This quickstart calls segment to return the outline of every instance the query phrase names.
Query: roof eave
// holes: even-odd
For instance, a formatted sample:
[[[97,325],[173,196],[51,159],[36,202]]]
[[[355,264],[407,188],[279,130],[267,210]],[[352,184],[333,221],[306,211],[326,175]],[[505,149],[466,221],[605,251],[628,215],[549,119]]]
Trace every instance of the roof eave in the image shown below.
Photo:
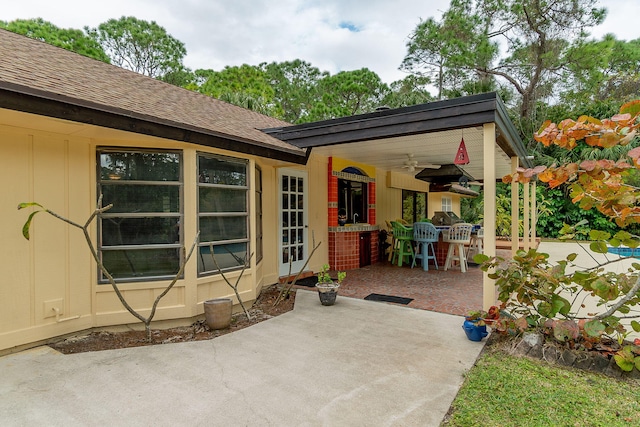
[[[116,108],[75,99],[5,82],[0,82],[0,107],[12,110],[125,131],[221,149],[251,155],[305,165],[309,156],[308,150],[301,149],[293,146],[289,149],[262,144],[258,142],[235,136],[222,134],[196,127],[122,110]]]

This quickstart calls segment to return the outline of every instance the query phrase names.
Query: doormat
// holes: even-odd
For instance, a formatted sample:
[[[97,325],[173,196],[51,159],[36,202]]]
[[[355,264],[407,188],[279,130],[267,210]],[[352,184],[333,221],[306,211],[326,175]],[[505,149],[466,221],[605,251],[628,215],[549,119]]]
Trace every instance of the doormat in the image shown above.
[[[315,286],[318,282],[318,277],[314,275],[301,279],[296,280],[296,285],[301,286],[313,288],[315,288]]]
[[[388,302],[406,305],[413,301],[413,298],[407,298],[403,297],[386,295],[373,293],[363,298],[366,300],[384,302]]]

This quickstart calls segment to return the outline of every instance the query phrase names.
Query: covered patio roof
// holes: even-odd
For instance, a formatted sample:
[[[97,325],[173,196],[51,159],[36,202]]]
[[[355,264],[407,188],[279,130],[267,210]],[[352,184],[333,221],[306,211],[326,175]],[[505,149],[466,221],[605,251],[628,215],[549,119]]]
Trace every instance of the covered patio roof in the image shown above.
[[[301,149],[307,149],[325,156],[333,156],[373,166],[379,170],[411,174],[415,177],[421,173],[426,165],[449,165],[453,163],[463,137],[470,162],[460,166],[467,174],[484,183],[484,253],[489,256],[496,256],[496,182],[503,176],[511,173],[516,166],[533,167],[532,163],[503,103],[495,92],[482,94],[396,109],[386,109],[366,114],[293,126],[265,129],[266,133]],[[535,239],[535,198],[529,201],[530,188],[526,185],[523,189],[525,211],[524,220],[525,236],[532,235]],[[495,284],[486,271],[483,275],[483,307],[487,309],[496,302]],[[518,237],[518,208],[512,209],[512,234]],[[518,188],[512,191],[512,206],[518,206]],[[408,159],[418,161],[414,168],[406,168]],[[515,239],[512,245],[512,251],[516,249],[519,241]],[[532,233],[529,233],[529,221],[534,224]]]
[[[321,155],[338,157],[368,164],[382,170],[401,172],[417,175],[422,169],[420,165],[443,165],[452,164],[462,138],[464,139],[470,163],[461,167],[475,179],[480,181],[484,179],[484,166],[485,157],[483,124],[495,123],[495,141],[498,148],[494,153],[495,173],[498,177],[511,173],[511,158],[518,157],[521,165],[531,167],[524,145],[507,114],[506,107],[495,92],[482,94],[396,109],[388,109],[366,114],[293,126],[265,129],[266,133],[300,148],[308,148]],[[402,167],[410,154],[419,163],[413,172]]]

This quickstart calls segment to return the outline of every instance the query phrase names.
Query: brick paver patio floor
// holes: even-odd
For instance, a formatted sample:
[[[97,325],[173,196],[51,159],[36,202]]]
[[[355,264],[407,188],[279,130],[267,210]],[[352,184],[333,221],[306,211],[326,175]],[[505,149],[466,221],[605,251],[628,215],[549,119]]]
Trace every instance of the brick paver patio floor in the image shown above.
[[[406,306],[414,308],[457,315],[464,315],[471,310],[476,310],[482,307],[482,271],[476,266],[471,266],[466,273],[461,273],[459,268],[450,269],[445,272],[441,265],[438,271],[431,264],[425,273],[420,265],[413,268],[405,265],[399,267],[386,261],[382,261],[369,266],[355,270],[347,270],[347,276],[340,288],[338,296],[364,299],[368,295],[372,293],[409,298],[414,299]],[[498,255],[504,258],[510,257],[510,250],[498,250]]]

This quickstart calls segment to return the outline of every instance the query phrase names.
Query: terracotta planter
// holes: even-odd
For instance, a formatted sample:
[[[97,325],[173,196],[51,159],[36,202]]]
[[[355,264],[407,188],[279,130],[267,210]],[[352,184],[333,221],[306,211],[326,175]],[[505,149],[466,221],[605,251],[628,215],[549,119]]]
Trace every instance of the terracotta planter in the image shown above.
[[[213,330],[228,328],[231,322],[232,308],[232,300],[228,298],[221,298],[217,299],[213,299],[204,301],[204,311],[206,322],[209,328]]]
[[[321,304],[327,306],[333,305],[335,302],[337,296],[339,285],[338,283],[317,283],[316,286]]]

